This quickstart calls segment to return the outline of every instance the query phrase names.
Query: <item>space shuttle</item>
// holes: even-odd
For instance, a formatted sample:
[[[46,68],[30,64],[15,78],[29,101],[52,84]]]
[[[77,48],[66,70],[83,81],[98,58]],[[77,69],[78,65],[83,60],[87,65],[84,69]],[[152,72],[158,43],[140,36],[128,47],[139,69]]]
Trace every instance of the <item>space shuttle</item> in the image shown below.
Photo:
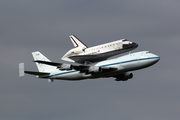
[[[74,48],[70,49],[61,59],[65,61],[78,63],[83,64],[85,64],[87,62],[96,62],[108,59],[110,57],[126,52],[130,51],[138,47],[138,44],[127,40],[125,39],[123,39],[107,43],[96,46],[90,47],[89,48],[75,36],[74,35],[70,35],[69,37],[72,42],[74,46]]]

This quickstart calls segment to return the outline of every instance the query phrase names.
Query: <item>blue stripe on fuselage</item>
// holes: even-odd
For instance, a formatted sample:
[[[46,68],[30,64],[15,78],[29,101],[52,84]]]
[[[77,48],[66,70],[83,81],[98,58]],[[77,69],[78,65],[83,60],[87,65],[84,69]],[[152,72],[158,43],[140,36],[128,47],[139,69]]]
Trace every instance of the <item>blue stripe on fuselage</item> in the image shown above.
[[[71,73],[76,72],[78,71],[74,70],[72,71],[71,71],[60,73],[52,75],[45,77],[41,77],[44,78],[48,78],[60,75]]]
[[[120,62],[114,63],[103,65],[99,66],[102,67],[104,67],[118,64],[127,63],[137,61],[145,60],[149,59],[153,59],[157,58],[157,59],[161,57],[152,57],[150,58],[145,58],[132,60]]]
[[[105,67],[109,66],[114,65],[125,63],[127,63],[131,62],[144,60],[151,59],[157,59],[161,57],[152,57],[150,58],[145,58],[132,60],[120,62],[109,64],[99,66],[101,67]],[[69,71],[65,72],[52,75],[45,77],[41,77],[44,78],[48,78],[60,75],[71,73],[77,72],[77,70],[71,70],[73,71]]]

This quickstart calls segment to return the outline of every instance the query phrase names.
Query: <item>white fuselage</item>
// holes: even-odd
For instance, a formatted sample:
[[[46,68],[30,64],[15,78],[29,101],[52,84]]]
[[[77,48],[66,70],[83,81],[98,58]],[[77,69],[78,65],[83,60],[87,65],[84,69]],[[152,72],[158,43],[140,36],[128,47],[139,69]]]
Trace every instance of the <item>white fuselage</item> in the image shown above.
[[[143,52],[138,52],[130,54],[120,57],[114,59],[106,60],[99,62],[88,64],[86,65],[92,66],[109,67],[117,68],[118,69],[113,71],[107,72],[100,72],[96,74],[90,74],[80,73],[80,72],[75,70],[71,70],[67,71],[68,70],[61,71],[57,69],[57,70],[51,72],[51,74],[47,76],[38,76],[42,78],[55,79],[72,80],[79,80],[91,78],[109,77],[116,76],[126,72],[140,69],[148,67],[154,64],[158,61],[159,61],[160,57],[147,51],[141,51]]]
[[[96,54],[103,53],[116,50],[121,49],[122,49],[122,45],[125,44],[129,44],[133,43],[129,41],[124,42],[126,41],[123,42],[124,38],[123,40],[120,40],[104,44],[88,48],[85,49],[85,52],[78,54],[79,55],[92,55]]]

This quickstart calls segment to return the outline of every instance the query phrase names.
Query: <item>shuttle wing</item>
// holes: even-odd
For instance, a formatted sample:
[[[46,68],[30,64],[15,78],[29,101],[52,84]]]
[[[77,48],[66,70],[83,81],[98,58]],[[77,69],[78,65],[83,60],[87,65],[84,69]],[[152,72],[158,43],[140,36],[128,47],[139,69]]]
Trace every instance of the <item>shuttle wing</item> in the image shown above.
[[[84,63],[85,61],[94,62],[105,60],[109,57],[108,55],[108,57],[102,54],[97,54],[99,55],[83,55],[71,56],[68,58],[76,62],[77,63]]]

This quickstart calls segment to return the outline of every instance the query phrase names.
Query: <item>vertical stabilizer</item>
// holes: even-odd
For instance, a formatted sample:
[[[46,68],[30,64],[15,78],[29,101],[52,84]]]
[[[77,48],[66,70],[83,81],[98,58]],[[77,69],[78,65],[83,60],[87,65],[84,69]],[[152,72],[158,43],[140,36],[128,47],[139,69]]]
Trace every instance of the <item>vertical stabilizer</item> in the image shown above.
[[[57,70],[56,67],[44,64],[40,63],[36,63],[37,67],[40,73],[41,72],[48,72],[52,71]],[[34,52],[32,52],[33,57],[36,62],[38,60],[51,62],[51,61],[38,51]]]
[[[69,37],[72,42],[74,46],[75,47],[88,48],[88,47],[75,36],[74,35],[70,35]]]

